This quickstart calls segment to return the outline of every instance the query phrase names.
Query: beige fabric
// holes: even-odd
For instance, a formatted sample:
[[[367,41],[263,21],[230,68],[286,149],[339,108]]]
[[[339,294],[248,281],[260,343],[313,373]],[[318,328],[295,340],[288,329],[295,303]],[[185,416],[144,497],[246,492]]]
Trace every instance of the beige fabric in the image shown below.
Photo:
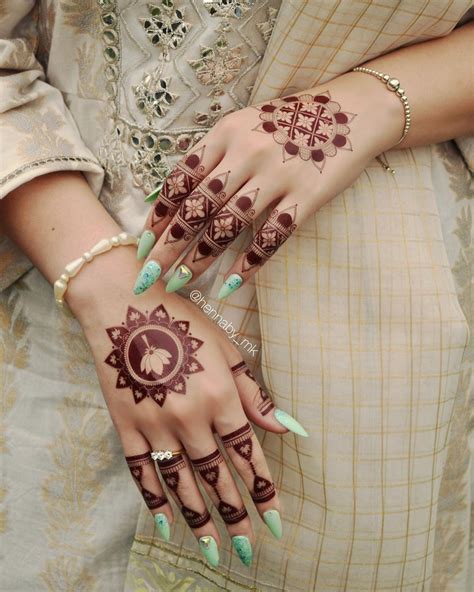
[[[207,568],[181,519],[173,527],[172,543],[166,545],[156,536],[149,512],[139,500],[125,465],[76,323],[55,311],[50,289],[35,270],[1,294],[0,330],[5,432],[4,477],[4,537],[8,563],[3,588],[14,590],[118,590],[124,582],[127,551],[138,509],[139,517],[127,572],[126,591],[283,590],[288,592],[342,590],[470,590],[468,570],[470,490],[469,410],[472,406],[472,350],[466,317],[472,322],[472,250],[469,178],[459,153],[450,144],[387,154],[397,173],[394,179],[374,163],[355,184],[310,219],[259,274],[255,285],[245,286],[224,304],[212,298],[238,245],[199,284],[206,298],[262,352],[250,363],[262,372],[277,404],[297,416],[311,432],[308,439],[260,434],[284,505],[284,539],[276,543],[259,523],[254,566],[249,570],[240,565],[226,538],[218,571]],[[10,34],[35,42],[33,27],[39,31],[37,52],[45,68],[50,87],[43,83],[30,51],[11,78],[23,85],[32,79],[50,102],[39,110],[13,104],[10,94],[0,124],[7,121],[9,144],[1,143],[1,166],[10,188],[60,165],[83,168],[107,209],[131,232],[139,231],[147,209],[141,200],[158,168],[151,160],[163,151],[143,149],[150,135],[175,142],[188,129],[195,139],[213,123],[195,124],[196,110],[210,115],[209,85],[200,82],[188,60],[199,59],[199,45],[213,46],[224,18],[211,16],[201,1],[177,2],[194,28],[164,68],[176,85],[170,89],[181,97],[165,117],[149,125],[137,107],[132,89],[156,63],[157,51],[150,46],[138,19],[147,15],[147,1],[46,0]],[[386,0],[361,3],[331,1],[283,2],[252,95],[257,101],[322,82],[365,60],[403,45],[449,33],[470,5],[463,1]],[[246,57],[225,89],[224,110],[246,104],[279,3],[239,2],[247,11],[242,19],[230,18],[229,47],[241,45]],[[47,157],[89,158],[92,163],[52,161],[34,168],[33,129],[45,133]],[[8,245],[1,242],[2,285],[9,285],[25,268]],[[0,24],[8,34],[33,2],[0,2]],[[105,50],[111,46],[120,50],[119,83],[111,82]],[[8,68],[15,49],[22,53],[26,42],[6,42],[0,48]],[[105,38],[103,21],[110,5],[119,25]],[[164,159],[170,166],[180,153],[177,149]]]

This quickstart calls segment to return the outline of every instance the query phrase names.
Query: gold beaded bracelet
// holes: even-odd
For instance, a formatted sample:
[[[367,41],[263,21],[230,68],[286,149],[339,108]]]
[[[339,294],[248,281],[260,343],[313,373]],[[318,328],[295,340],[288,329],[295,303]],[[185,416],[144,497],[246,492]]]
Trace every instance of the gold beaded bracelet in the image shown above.
[[[394,146],[396,146],[402,142],[406,136],[410,128],[411,122],[411,109],[407,97],[403,88],[401,88],[400,82],[398,79],[373,69],[361,66],[353,68],[352,72],[362,72],[373,76],[386,84],[388,90],[395,93],[402,103],[404,110],[404,126],[402,134],[399,140]],[[382,161],[380,157],[377,157],[377,159],[385,169],[395,174],[395,172],[388,164]]]
[[[63,305],[64,301],[63,298],[68,286],[69,280],[77,275],[84,265],[92,261],[96,256],[109,251],[114,247],[129,245],[138,245],[139,238],[125,232],[121,233],[108,239],[102,239],[89,250],[84,253],[81,257],[70,262],[65,268],[59,279],[54,282],[54,293],[55,299],[58,305]]]

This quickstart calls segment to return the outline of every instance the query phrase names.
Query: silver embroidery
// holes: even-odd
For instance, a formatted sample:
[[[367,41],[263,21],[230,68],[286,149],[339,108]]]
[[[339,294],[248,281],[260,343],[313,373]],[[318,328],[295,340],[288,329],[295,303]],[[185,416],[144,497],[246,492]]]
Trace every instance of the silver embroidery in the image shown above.
[[[157,68],[153,73],[145,73],[139,85],[133,87],[133,91],[135,95],[137,107],[144,113],[150,126],[153,124],[154,117],[164,117],[172,105],[179,96],[171,92],[169,88],[170,84],[170,78],[160,78],[161,68]]]
[[[164,57],[167,59],[169,55],[169,50],[178,48],[182,43],[191,26],[191,25],[184,20],[185,8],[175,8],[174,0],[162,0],[161,6],[153,5],[149,5],[150,17],[140,19],[148,38],[153,45],[161,48]]]
[[[254,0],[203,0],[203,4],[212,16],[236,18],[239,19],[249,10],[254,3]]]

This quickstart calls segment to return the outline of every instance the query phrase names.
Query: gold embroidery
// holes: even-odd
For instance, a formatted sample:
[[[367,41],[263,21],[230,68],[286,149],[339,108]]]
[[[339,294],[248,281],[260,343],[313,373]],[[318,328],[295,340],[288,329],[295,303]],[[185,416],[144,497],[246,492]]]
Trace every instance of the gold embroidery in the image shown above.
[[[73,28],[77,33],[89,35],[97,38],[100,33],[100,15],[97,9],[97,4],[96,0],[60,0],[61,9],[65,16],[65,24]]]

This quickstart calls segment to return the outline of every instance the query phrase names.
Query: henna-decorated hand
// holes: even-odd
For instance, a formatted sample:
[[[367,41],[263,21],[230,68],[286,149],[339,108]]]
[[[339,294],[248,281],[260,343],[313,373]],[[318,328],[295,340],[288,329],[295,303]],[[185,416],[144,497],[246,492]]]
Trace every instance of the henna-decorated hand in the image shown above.
[[[129,293],[138,265],[133,252],[122,250],[97,259],[72,283],[67,295],[70,305],[82,325],[93,353],[101,386],[114,424],[118,432],[131,473],[164,538],[168,540],[174,516],[165,488],[174,500],[198,540],[202,551],[213,566],[218,562],[219,534],[198,487],[195,472],[225,523],[235,548],[244,563],[250,566],[254,536],[251,522],[222,450],[226,449],[228,457],[247,487],[260,515],[277,538],[281,537],[280,504],[268,466],[259,443],[248,421],[279,434],[286,432],[284,424],[302,435],[307,435],[295,420],[274,407],[271,399],[257,383],[238,352],[220,329],[213,324],[191,303],[174,294],[166,294],[160,282],[138,299]],[[169,459],[157,460],[158,473],[150,450],[183,451]],[[105,281],[99,287],[95,279],[98,273]],[[118,279],[112,270],[124,270]],[[88,281],[95,291],[85,288],[83,283]],[[159,471],[166,487],[160,482]]]
[[[168,283],[167,291],[174,291],[203,272],[252,221],[271,204],[274,208],[255,235],[252,241],[229,269],[219,296],[224,297],[236,289],[260,268],[307,217],[352,183],[375,156],[395,143],[403,127],[403,110],[399,101],[384,89],[379,81],[351,72],[334,80],[322,88],[247,108],[224,117],[177,165],[167,178],[161,191],[155,191],[151,198],[156,197],[140,242],[139,257],[148,256],[145,265],[153,260],[157,272],[151,279],[168,270],[188,249],[187,254]],[[142,292],[145,287],[139,278],[136,293]]]

